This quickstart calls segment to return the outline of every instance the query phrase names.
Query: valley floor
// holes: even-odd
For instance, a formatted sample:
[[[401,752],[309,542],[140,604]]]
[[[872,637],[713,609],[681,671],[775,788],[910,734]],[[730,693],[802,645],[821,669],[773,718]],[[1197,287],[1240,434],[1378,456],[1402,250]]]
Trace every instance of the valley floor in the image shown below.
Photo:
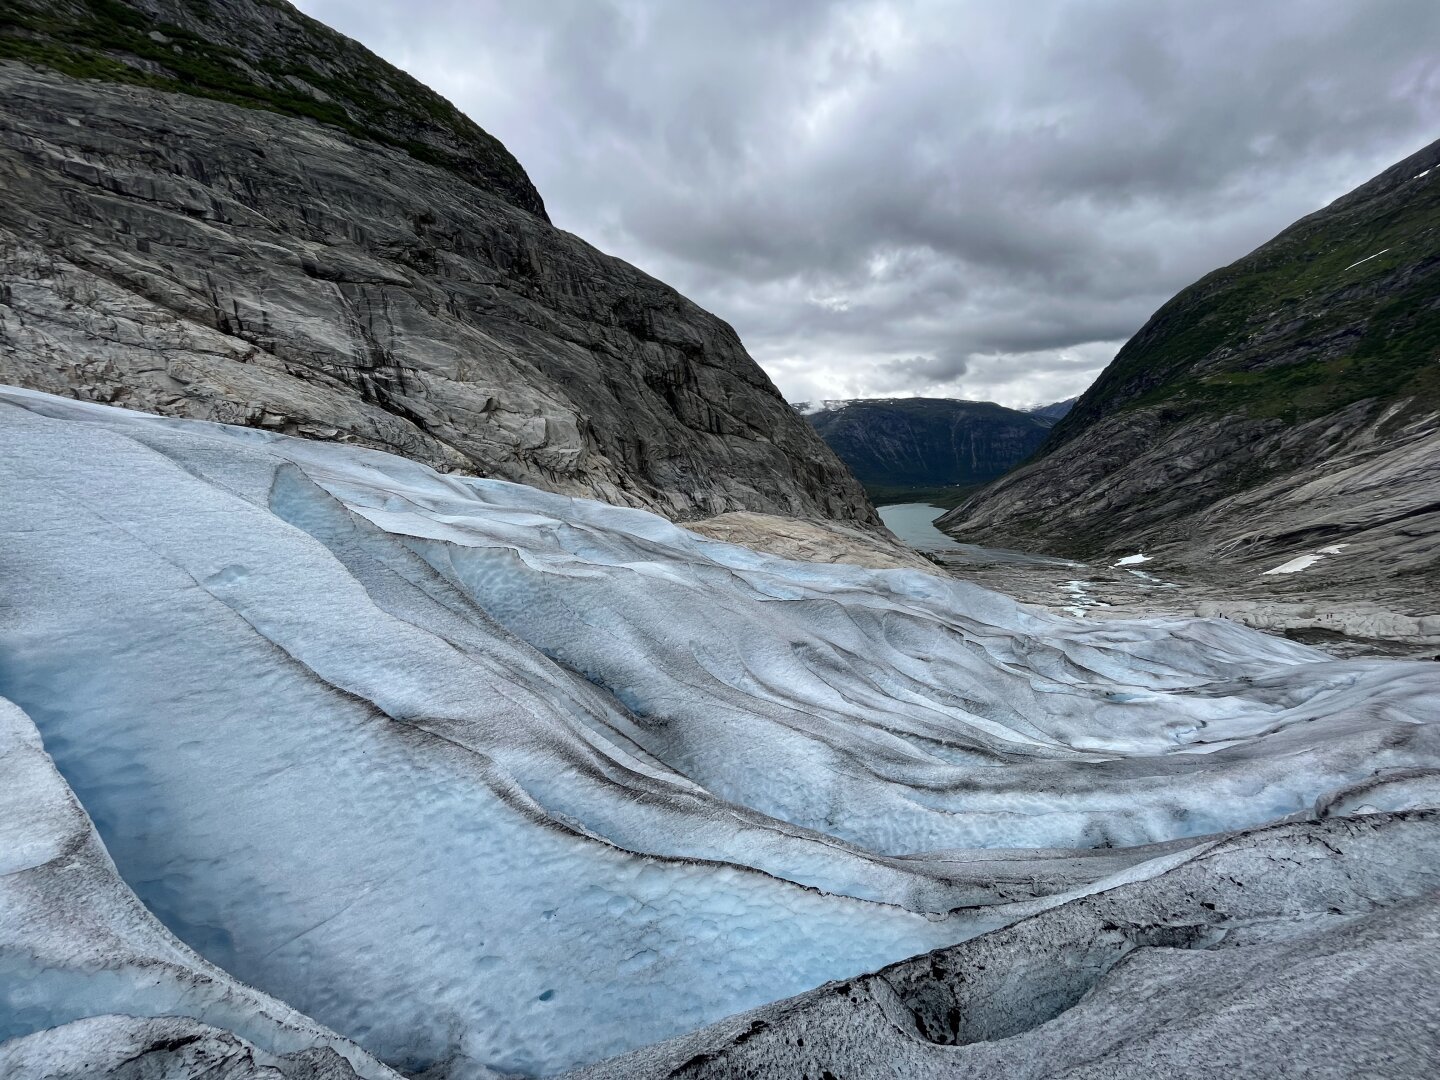
[[[1161,560],[1133,566],[1083,564],[1056,560],[1015,561],[1009,553],[977,547],[961,552],[932,552],[939,565],[967,580],[1052,610],[1095,619],[1124,619],[1158,615],[1222,617],[1311,645],[1336,657],[1366,656],[1440,660],[1440,606],[1427,611],[1422,597],[1405,594],[1401,588],[1366,589],[1367,598],[1358,598],[1356,589],[1332,583],[1309,585],[1291,578],[1276,582],[1271,576],[1202,574],[1189,567],[1169,567]]]
[[[891,531],[953,575],[1054,612],[1095,619],[1129,619],[1159,615],[1222,617],[1314,646],[1336,657],[1367,656],[1425,659],[1440,658],[1440,587],[1433,575],[1377,580],[1348,566],[1343,544],[1296,553],[1294,558],[1273,560],[1268,572],[1248,566],[1216,564],[1203,565],[1139,551],[1110,560],[1089,562],[962,543],[932,525],[942,507],[914,502],[881,507],[881,514]]]

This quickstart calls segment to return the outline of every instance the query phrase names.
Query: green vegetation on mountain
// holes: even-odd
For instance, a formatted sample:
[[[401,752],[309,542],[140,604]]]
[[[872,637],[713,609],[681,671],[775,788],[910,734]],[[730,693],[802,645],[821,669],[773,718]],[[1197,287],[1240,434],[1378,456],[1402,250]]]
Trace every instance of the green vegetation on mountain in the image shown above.
[[[1430,171],[1422,152],[1294,225],[1246,257],[1201,279],[1169,301],[1125,347],[1056,431],[1042,453],[1048,453],[1106,415],[1128,408],[1162,407],[1173,421],[1208,414],[1302,422],[1365,400],[1405,400],[1411,410],[1440,407],[1440,169]]]
[[[75,77],[146,86],[319,121],[359,138],[392,146],[430,164],[442,167],[532,213],[545,217],[542,201],[522,168],[505,147],[439,95],[353,41],[276,0],[230,0],[222,5],[203,0],[151,0],[143,5],[111,0],[8,0],[0,9],[0,59],[21,60]]]
[[[1437,141],[1296,224],[1250,254],[1178,293],[1130,340],[1029,463],[976,493],[941,519],[941,528],[969,542],[1036,549],[1086,559],[1153,549],[1204,574],[1239,563],[1268,589],[1308,590],[1327,578],[1340,591],[1364,588],[1367,600],[1389,594],[1396,610],[1429,610],[1440,565],[1440,503],[1435,494],[1440,468],[1440,148]],[[1307,553],[1323,560],[1293,574],[1270,575],[1271,570]]]

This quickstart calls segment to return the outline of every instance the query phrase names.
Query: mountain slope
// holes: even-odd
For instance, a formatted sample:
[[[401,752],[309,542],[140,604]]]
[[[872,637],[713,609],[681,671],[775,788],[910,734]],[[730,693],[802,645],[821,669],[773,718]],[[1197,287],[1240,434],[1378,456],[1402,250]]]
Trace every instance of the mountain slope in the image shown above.
[[[1053,421],[1038,414],[1010,409],[994,403],[946,399],[909,398],[825,402],[817,409],[801,405],[809,422],[877,500],[903,500],[907,491],[971,486],[992,480],[1028,457],[1044,440]]]
[[[350,39],[277,0],[9,0],[0,14],[0,58],[26,61],[81,78],[105,80],[169,90],[291,116],[316,119],[362,139],[379,142],[446,169],[517,206],[548,220],[540,195],[510,151],[446,100]]]
[[[1321,555],[1325,571],[1345,576],[1433,574],[1440,535],[1440,361],[1440,148],[1437,142],[1292,227],[1246,257],[1187,288],[1157,312],[1053,431],[1036,459],[941,519],[942,528],[967,539],[1036,547],[1080,555],[1168,544],[1191,563],[1234,561],[1259,567],[1306,553]],[[1343,545],[1343,557],[1318,549]]]
[[[523,171],[497,142],[406,76],[276,0],[156,0],[35,3],[7,7],[0,42],[13,59],[0,66],[0,380],[77,397],[384,448],[430,464],[655,509],[679,519],[745,511],[875,523],[859,484],[780,396],[728,326],[667,286],[550,225]]]

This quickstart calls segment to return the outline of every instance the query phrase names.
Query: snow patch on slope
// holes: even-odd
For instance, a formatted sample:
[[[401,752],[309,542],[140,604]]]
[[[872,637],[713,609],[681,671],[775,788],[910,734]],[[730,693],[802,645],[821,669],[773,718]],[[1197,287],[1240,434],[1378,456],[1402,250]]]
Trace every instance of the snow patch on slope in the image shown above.
[[[1263,576],[1295,573],[1303,571],[1318,563],[1326,556],[1340,555],[1346,545],[1338,544],[1319,548],[1314,551],[1297,556],[1278,566],[1263,572]]]

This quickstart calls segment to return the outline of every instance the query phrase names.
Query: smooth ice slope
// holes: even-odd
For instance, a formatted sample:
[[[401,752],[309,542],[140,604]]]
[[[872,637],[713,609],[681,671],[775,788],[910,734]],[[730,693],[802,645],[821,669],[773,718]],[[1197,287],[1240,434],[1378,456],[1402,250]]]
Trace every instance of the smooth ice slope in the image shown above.
[[[10,702],[0,698],[0,956],[0,1077],[96,1075],[112,1063],[139,1055],[113,1053],[132,1041],[136,1051],[153,1041],[193,1035],[201,1026],[190,1022],[185,1031],[147,1019],[177,1012],[204,1022],[205,1035],[268,1061],[293,1055],[331,1063],[336,1079],[396,1080],[396,1075],[351,1043],[206,963],[164,929],[121,881],[85,813],[55,769],[29,719]],[[137,1020],[95,1019],[117,1013],[134,1015]]]
[[[1440,768],[1440,666],[1343,661],[1215,619],[1090,623],[1058,618],[935,574],[788,562],[696,536],[653,515],[492,481],[446,476],[387,454],[2,391],[0,692],[26,709],[134,892],[174,933],[208,959],[407,1071],[449,1060],[459,1077],[491,1067],[546,1075],[687,1031],[726,1015],[958,940],[1104,884],[1143,879],[1180,863],[1197,838],[1327,806],[1390,810],[1428,801],[1434,784],[1383,781]],[[60,982],[28,1030],[90,1014]],[[182,997],[175,1010],[205,1021]]]

